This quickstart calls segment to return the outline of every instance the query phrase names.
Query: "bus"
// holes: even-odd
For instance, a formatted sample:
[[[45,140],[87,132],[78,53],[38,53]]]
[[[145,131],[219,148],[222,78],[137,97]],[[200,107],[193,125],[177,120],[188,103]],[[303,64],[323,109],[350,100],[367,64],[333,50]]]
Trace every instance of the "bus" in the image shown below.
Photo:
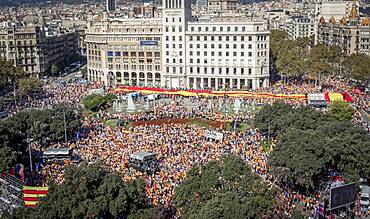
[[[72,156],[72,150],[68,148],[50,148],[43,152],[43,155],[42,155],[44,162],[49,162],[53,161],[62,162],[65,160],[71,160]]]
[[[156,154],[154,153],[146,152],[142,151],[140,152],[136,152],[131,154],[129,159],[128,166],[140,171],[141,172],[146,172],[149,174],[151,174],[157,171],[158,171],[158,162],[156,159]]]

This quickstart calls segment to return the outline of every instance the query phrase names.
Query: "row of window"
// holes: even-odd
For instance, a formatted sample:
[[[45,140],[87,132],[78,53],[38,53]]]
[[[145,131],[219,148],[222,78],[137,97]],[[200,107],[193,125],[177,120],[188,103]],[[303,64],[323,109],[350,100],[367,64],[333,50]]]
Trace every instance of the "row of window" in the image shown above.
[[[218,44],[218,49],[230,49],[230,46],[231,44]],[[249,45],[248,46],[248,49],[252,49],[252,44],[244,44],[240,44],[240,49],[245,49],[247,46],[245,45]],[[189,44],[189,48],[192,49],[194,48],[194,45],[196,45],[196,49],[201,49],[201,44]],[[260,49],[267,49],[267,44],[257,44],[257,48]],[[210,44],[210,48],[213,49],[215,49],[215,44]],[[208,48],[208,44],[203,44],[203,48],[206,49]],[[232,44],[233,45],[233,49],[238,49],[237,46],[237,44]],[[181,49],[183,48],[183,46],[182,44],[178,44],[178,48]],[[172,44],[172,48],[175,49],[177,48],[176,44]],[[168,49],[170,48],[170,44],[167,43],[166,46],[167,50]]]
[[[190,64],[217,64],[216,63],[216,59],[211,59],[209,63],[207,59],[191,59],[189,60]],[[217,59],[217,63],[220,64],[224,64],[222,63],[228,64],[232,64],[237,65],[239,63],[237,59],[229,60],[231,59]],[[242,65],[245,64],[244,59],[240,59],[240,62]],[[248,65],[251,65],[252,63],[252,59],[248,59]],[[173,59],[173,63],[175,63],[174,61]],[[166,60],[169,61],[169,59]]]
[[[129,59],[125,58],[126,59],[122,59],[123,63],[129,63],[130,60],[130,63],[145,63],[145,62],[149,64],[153,63],[153,59],[139,59],[133,58]],[[114,58],[116,59],[110,58],[108,58],[108,63],[113,63],[114,60],[116,64],[117,63],[121,63],[121,59],[119,58]],[[156,64],[160,64],[160,59],[154,59],[154,63]]]
[[[154,57],[160,57],[160,52],[153,52],[155,53],[149,52],[128,52],[112,51],[108,51],[107,53],[108,57],[114,57],[112,56],[118,57],[122,57],[120,56],[126,57],[130,55],[132,57],[137,57],[135,56],[142,57],[152,57],[154,54]]]
[[[253,40],[253,36],[189,36],[189,41],[202,41],[200,40],[206,41],[211,40],[209,41],[214,41],[216,40],[221,41],[225,41],[227,42],[231,40],[235,42],[238,41],[247,41],[245,40],[251,41]],[[260,41],[265,41],[267,40],[267,36],[257,36],[257,40]],[[175,41],[174,37],[173,40],[174,41]]]
[[[218,48],[219,49],[230,49],[232,45],[233,50],[234,49],[238,49],[238,44],[222,44],[218,44]],[[252,44],[239,44],[240,45],[240,49],[244,49],[249,48],[247,49],[252,49]],[[260,49],[267,49],[267,43],[263,44],[257,44],[257,48]],[[194,45],[196,46],[196,49],[201,49],[201,44],[194,44],[189,44],[189,48],[192,49],[194,48]],[[217,44],[210,44],[210,48],[213,49],[215,49],[215,45],[217,45]],[[209,44],[203,44],[203,48],[206,49],[207,49]],[[169,48],[169,46],[170,45],[166,44],[166,48]],[[174,49],[176,47],[174,43],[173,46]]]
[[[166,3],[165,6],[167,8],[181,8],[182,6],[182,0],[166,0],[165,3]]]
[[[101,62],[101,57],[99,56],[100,57],[94,56],[87,56],[88,61],[97,61]]]
[[[172,36],[172,41],[176,41],[176,36]],[[182,36],[178,36],[179,41],[182,41]],[[170,37],[168,36],[166,36],[166,41],[169,41]]]
[[[30,66],[26,65],[28,66],[24,66],[23,68],[25,72],[33,72],[37,69],[34,65]]]
[[[120,64],[113,65],[115,64],[108,64],[108,69],[111,70],[115,69],[116,70],[138,70],[145,71],[143,70],[151,71],[153,70],[153,66],[151,65],[131,65],[125,64],[121,66],[123,67],[122,69]],[[154,68],[155,71],[160,71],[161,69],[160,65],[155,65]]]
[[[89,43],[88,41],[104,42],[105,41],[116,41],[123,42],[121,41],[128,42],[146,41],[160,41],[161,39],[161,37],[147,36],[122,36],[118,35],[116,36],[87,36],[85,41],[87,41],[87,45],[89,48],[94,47],[95,49],[101,45],[99,44],[93,43]]]
[[[190,29],[193,33],[195,31],[199,32],[204,31],[208,32],[208,31],[212,30],[212,32],[214,32],[218,31],[223,32],[225,29],[227,32],[231,32],[233,30],[234,32],[238,32],[240,29],[243,32],[247,31],[245,26],[242,26],[241,28],[237,26],[233,27],[233,28],[229,26],[225,28],[223,27],[225,26],[214,27],[213,26],[211,30],[211,28],[207,26],[199,27],[195,28],[193,25]],[[260,28],[258,25],[256,28],[257,32],[258,30],[259,32]]]
[[[253,80],[258,80],[256,79],[238,79],[232,78],[234,79],[226,78],[209,78],[207,77],[203,78],[203,85],[202,82],[202,78],[198,77],[189,77],[189,83],[190,87],[193,87],[194,85],[198,86],[209,87],[215,88],[216,86],[219,87],[223,87],[225,84],[234,86],[232,87],[237,89],[240,84],[240,88],[247,88],[252,89],[253,85]],[[263,79],[259,79],[259,86],[263,88],[263,84],[264,80]],[[239,80],[239,84],[238,83]]]
[[[215,56],[216,53],[218,56],[228,56],[239,57],[243,57],[247,56],[248,57],[252,57],[253,55],[253,53],[251,52],[225,52],[219,51],[218,53],[212,52],[214,51],[210,52],[210,56]],[[209,54],[206,52],[207,51],[203,52],[204,56],[206,56]],[[190,51],[190,56],[194,55],[193,54],[193,51]],[[199,50],[196,54],[199,56],[200,54]],[[266,54],[267,54],[266,50],[265,53]],[[192,60],[191,58],[190,60]]]
[[[203,74],[208,74],[208,72],[213,75],[216,74],[216,70],[217,71],[219,75],[230,75],[231,73],[234,75],[240,74],[241,75],[245,75],[246,73],[249,75],[253,74],[252,73],[252,69],[250,68],[246,69],[244,68],[240,68],[238,71],[238,68],[227,68],[229,67],[224,68],[220,67],[221,68],[214,68],[214,67],[207,69],[209,68],[203,68],[203,70],[202,72],[200,67],[190,67],[189,70],[190,73]],[[166,72],[169,74],[174,73],[172,74],[180,73],[178,74],[183,74],[183,67],[179,67],[178,70],[180,71],[177,71],[176,67],[172,67],[172,70],[170,67],[166,67]],[[261,70],[261,75],[262,73],[262,68]],[[172,71],[172,72],[170,71],[171,69]]]
[[[173,16],[171,20],[173,21],[171,22],[176,22],[176,18],[174,17]],[[180,17],[178,17],[178,22],[182,22],[182,18]],[[166,18],[166,22],[168,23],[170,19],[167,17]]]
[[[210,65],[219,64],[223,64],[225,63],[227,65],[244,65],[249,64],[247,65],[252,65],[252,59],[248,59],[246,64],[244,59],[239,60],[235,59],[229,60],[231,59],[211,59],[209,63],[207,59],[204,59],[202,63],[201,60],[202,59],[196,59],[196,64],[212,64]],[[170,63],[170,59],[166,59],[167,62],[165,63],[169,64],[174,64],[178,63],[181,64],[183,63],[183,59],[179,59],[177,63],[176,59],[172,59],[172,62]],[[193,64],[195,64],[193,59],[190,59],[190,63]],[[258,64],[260,64],[259,61]],[[265,61],[266,63],[266,58]]]
[[[181,32],[183,31],[183,27],[182,26],[178,26],[177,30],[178,28],[178,32]],[[170,32],[169,29],[170,29],[169,26],[165,26],[165,32]],[[177,32],[176,30],[176,26],[172,26],[171,30],[173,31],[171,32]]]
[[[238,74],[243,75],[247,72],[249,76],[250,75],[252,74],[252,69],[250,68],[247,69],[243,68],[213,68],[215,67],[209,68],[205,67],[202,69],[199,67],[190,67],[189,70],[190,73],[202,74],[200,73],[206,74],[210,73],[211,74],[215,74],[217,69],[219,75],[226,73],[224,74],[228,75],[231,73],[234,75]],[[202,70],[204,71],[201,71]]]
[[[29,39],[36,38],[36,35],[34,34],[16,34],[15,37],[15,39]],[[2,39],[6,39],[6,36],[3,36]]]
[[[248,53],[248,57],[251,57],[253,53],[251,52],[225,52],[226,57],[227,56],[230,56],[231,53],[234,57],[238,56],[239,53],[241,57],[242,57],[246,56]],[[196,51],[196,53],[195,53],[192,51],[190,51],[189,54],[190,56],[194,56],[194,53],[196,56],[207,56],[209,54],[211,55],[209,56],[215,56],[216,53],[213,51],[209,53],[208,52],[206,51],[203,52],[202,55],[200,51]],[[257,54],[258,58],[260,56],[267,56],[267,51],[258,51]],[[218,56],[222,56],[223,54],[224,53],[220,51],[219,53],[218,51]],[[168,53],[170,52],[166,51],[166,55],[170,54]]]
[[[110,45],[106,48],[108,48],[108,50],[118,50],[129,51],[127,50],[136,51],[143,51],[145,50],[150,51],[154,50],[158,51],[160,50],[160,46],[159,45],[155,46],[150,45],[150,46],[143,45],[141,46],[132,45],[134,46],[122,45],[123,46],[117,45],[114,46]]]
[[[147,41],[160,41],[161,39],[161,37],[145,36],[131,36],[131,37],[116,35],[118,36],[97,37],[90,37],[87,39],[93,40],[93,39],[97,41],[106,41],[104,40],[111,41]]]

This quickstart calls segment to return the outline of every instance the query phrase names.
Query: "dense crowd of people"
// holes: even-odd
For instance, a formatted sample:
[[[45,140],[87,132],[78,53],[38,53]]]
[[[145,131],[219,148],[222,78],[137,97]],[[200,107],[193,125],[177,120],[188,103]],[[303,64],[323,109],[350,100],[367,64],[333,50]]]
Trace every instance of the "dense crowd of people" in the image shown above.
[[[186,176],[186,172],[196,164],[204,164],[211,160],[218,160],[224,155],[236,154],[249,164],[251,170],[260,175],[267,183],[272,184],[272,177],[269,173],[269,168],[267,164],[269,153],[276,141],[267,149],[261,146],[262,135],[255,128],[236,132],[219,129],[215,130],[224,135],[221,141],[205,137],[205,128],[196,125],[178,124],[149,125],[129,127],[125,126],[130,122],[155,120],[167,118],[200,118],[213,121],[236,121],[244,124],[253,118],[253,111],[244,111],[240,115],[230,112],[226,115],[222,113],[225,105],[234,106],[235,97],[213,97],[207,98],[199,97],[163,96],[158,100],[150,103],[150,112],[124,113],[110,113],[106,111],[102,111],[94,115],[85,116],[79,137],[76,141],[51,145],[49,147],[69,147],[85,161],[90,162],[100,161],[112,171],[120,174],[123,180],[128,180],[139,178],[145,180],[148,203],[152,205],[171,206],[173,201],[174,189]],[[364,127],[370,132],[369,124],[364,117],[364,112],[369,112],[369,96],[355,88],[350,84],[340,79],[326,79],[319,88],[311,84],[278,84],[268,88],[261,88],[256,92],[285,93],[283,94],[304,93],[337,92],[347,92],[353,99],[352,105],[356,110],[353,122]],[[72,84],[48,84],[44,86],[44,95],[40,97],[35,97],[18,106],[14,106],[8,110],[14,113],[22,108],[33,107],[46,107],[57,103],[79,104],[89,89],[98,87],[98,85]],[[152,174],[146,174],[129,167],[129,155],[141,151],[156,153],[159,164],[159,171]],[[310,198],[285,189],[280,198],[285,200],[285,213],[289,215],[296,204],[300,205],[308,212],[314,213],[319,202],[320,194]],[[40,168],[40,174],[43,178],[41,184],[45,185],[52,179],[62,183],[64,167],[70,163],[49,163]],[[277,99],[269,98],[246,97],[240,99],[241,108],[258,106],[273,103]],[[305,99],[284,99],[282,101],[293,106],[308,105]],[[123,123],[117,128],[113,128],[104,123],[110,119],[119,119]],[[135,101],[142,105],[147,104],[143,98]]]
[[[33,108],[38,109],[43,109],[53,107],[51,106],[60,104],[71,105],[77,105],[81,103],[82,98],[88,94],[88,90],[100,87],[100,84],[96,83],[87,84],[75,83],[54,83],[48,83],[42,86],[42,91],[33,94],[14,101],[14,100],[2,104],[2,111],[5,111],[11,116],[23,109],[29,109]]]
[[[204,133],[205,129],[199,126],[189,126],[186,124],[182,124],[139,126],[126,130],[122,129],[113,129],[105,124],[103,120],[95,118],[85,118],[84,127],[89,130],[83,138],[82,138],[75,147],[82,159],[88,162],[92,162],[101,161],[114,172],[121,174],[123,180],[128,180],[140,177],[144,179],[147,183],[147,189],[146,189],[150,204],[167,206],[172,203],[174,187],[179,184],[186,175],[186,173],[194,164],[204,164],[211,160],[219,160],[223,155],[232,154],[236,154],[246,161],[254,172],[262,175],[266,174],[268,153],[260,144],[261,135],[256,130],[252,129],[236,133],[222,130],[217,130],[223,134],[223,139],[219,141],[212,139],[207,139]],[[129,154],[140,151],[148,151],[156,154],[159,161],[159,171],[152,175],[147,175],[128,167]],[[55,178],[55,171],[49,171],[49,168],[60,168],[55,163],[47,166],[46,171],[50,172],[49,177],[54,179],[61,180],[60,175]]]

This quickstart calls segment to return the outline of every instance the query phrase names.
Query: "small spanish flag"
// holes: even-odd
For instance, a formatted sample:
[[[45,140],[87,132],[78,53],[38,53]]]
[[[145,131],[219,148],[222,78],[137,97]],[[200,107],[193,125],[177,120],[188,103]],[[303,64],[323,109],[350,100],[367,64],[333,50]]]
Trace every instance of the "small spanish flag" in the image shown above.
[[[48,187],[40,187],[28,186],[24,186],[23,189],[23,199],[25,207],[35,207],[38,203],[40,198],[45,197],[48,193]]]

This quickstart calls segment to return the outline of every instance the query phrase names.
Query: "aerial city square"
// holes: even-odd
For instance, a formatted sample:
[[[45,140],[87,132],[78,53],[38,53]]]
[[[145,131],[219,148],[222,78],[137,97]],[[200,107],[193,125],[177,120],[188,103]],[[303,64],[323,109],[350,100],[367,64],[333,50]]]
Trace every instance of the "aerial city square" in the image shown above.
[[[141,1],[115,0],[0,0],[0,218],[51,218],[210,219],[220,218],[233,219],[308,219],[370,218],[370,2],[366,0],[283,0],[279,1],[243,0],[149,0]]]

